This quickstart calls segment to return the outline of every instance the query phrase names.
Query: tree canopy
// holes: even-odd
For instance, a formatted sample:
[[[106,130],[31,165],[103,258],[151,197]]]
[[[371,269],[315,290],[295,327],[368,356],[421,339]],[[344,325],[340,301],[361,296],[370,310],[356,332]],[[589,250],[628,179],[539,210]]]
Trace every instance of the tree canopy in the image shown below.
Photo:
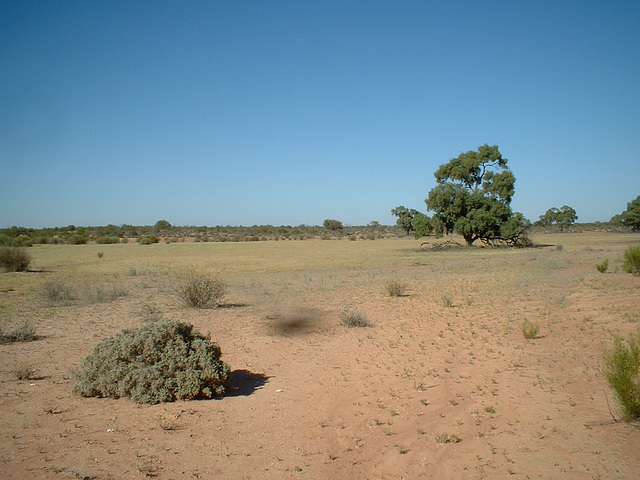
[[[554,224],[558,225],[562,231],[564,227],[568,227],[575,223],[578,218],[575,209],[569,206],[565,205],[560,208],[554,207],[547,210],[544,215],[540,216],[539,219],[536,223],[542,226],[546,226]]]
[[[619,215],[614,216],[611,220],[613,222],[620,221],[622,224],[631,228],[634,230],[640,230],[640,195],[632,201],[627,204],[627,209]]]
[[[444,233],[457,233],[462,235],[468,245],[472,245],[476,240],[480,239],[486,242],[503,241],[515,243],[526,229],[529,223],[520,213],[511,211],[510,204],[515,191],[515,177],[507,165],[508,161],[499,151],[498,147],[485,144],[477,149],[466,152],[440,166],[434,174],[437,184],[429,193],[425,201],[428,209],[434,212],[432,220],[444,229]]]

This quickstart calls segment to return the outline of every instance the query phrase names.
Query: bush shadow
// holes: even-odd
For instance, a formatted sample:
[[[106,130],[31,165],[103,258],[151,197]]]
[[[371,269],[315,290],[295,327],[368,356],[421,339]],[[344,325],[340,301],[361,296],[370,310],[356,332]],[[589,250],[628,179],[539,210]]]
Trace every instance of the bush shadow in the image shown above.
[[[262,373],[255,373],[245,369],[238,370],[231,371],[231,386],[227,391],[224,396],[230,397],[247,396],[251,395],[257,390],[261,389],[268,381],[270,377]]]

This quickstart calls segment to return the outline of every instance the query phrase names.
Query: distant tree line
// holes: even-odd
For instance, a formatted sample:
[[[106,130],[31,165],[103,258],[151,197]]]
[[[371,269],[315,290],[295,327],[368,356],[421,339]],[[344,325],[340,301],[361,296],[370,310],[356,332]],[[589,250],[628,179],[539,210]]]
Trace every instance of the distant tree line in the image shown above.
[[[251,226],[175,226],[165,220],[160,220],[151,226],[117,225],[83,227],[69,226],[38,229],[14,226],[0,230],[0,246],[31,246],[37,244],[65,244],[80,245],[90,243],[104,244],[125,243],[133,241],[143,244],[149,244],[161,242],[170,243],[189,241],[196,242],[235,242],[277,240],[304,240],[316,238],[327,239],[346,238],[352,240],[373,240],[389,236],[397,236],[401,233],[397,227],[381,225],[378,221],[373,221],[364,226],[344,226],[340,220],[326,219],[322,226],[310,226],[306,225],[290,226],[257,225]]]

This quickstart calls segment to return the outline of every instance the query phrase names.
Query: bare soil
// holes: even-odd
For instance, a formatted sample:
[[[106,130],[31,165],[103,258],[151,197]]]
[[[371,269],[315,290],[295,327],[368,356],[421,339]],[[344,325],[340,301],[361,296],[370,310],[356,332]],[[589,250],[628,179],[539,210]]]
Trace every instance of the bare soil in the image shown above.
[[[640,242],[640,235],[586,234],[536,236],[537,249],[469,248],[433,251],[420,249],[420,241],[406,239],[256,242],[243,244],[98,245],[33,247],[34,272],[0,275],[0,318],[11,326],[28,319],[37,323],[37,341],[0,345],[0,477],[10,479],[421,479],[625,479],[640,478],[640,427],[620,420],[615,398],[601,373],[602,350],[611,343],[611,335],[637,331],[640,321],[640,278],[621,272],[623,250]],[[140,405],[126,399],[83,398],[72,395],[73,372],[101,339],[140,323],[148,310],[160,311],[165,317],[189,322],[218,342],[232,371],[232,388],[226,396],[212,400]],[[191,266],[213,272],[229,281],[229,294],[221,308],[198,310],[181,306],[168,288],[174,275]],[[64,281],[78,296],[65,304],[50,304],[41,291],[44,283]],[[340,324],[340,313],[348,305],[366,315],[373,325],[368,328],[348,328]],[[99,302],[88,292],[96,286],[116,286],[127,295]],[[390,298],[385,285],[393,279],[407,285],[406,295]],[[538,337],[527,341],[520,330],[525,320],[540,326]],[[608,257],[611,269],[602,275],[594,266]],[[18,380],[16,369],[32,369],[31,379]]]

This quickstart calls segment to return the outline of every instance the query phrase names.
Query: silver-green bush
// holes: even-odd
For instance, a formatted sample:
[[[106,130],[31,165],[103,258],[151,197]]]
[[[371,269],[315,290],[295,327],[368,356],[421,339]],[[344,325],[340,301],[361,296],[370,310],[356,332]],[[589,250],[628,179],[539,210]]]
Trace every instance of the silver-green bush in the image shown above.
[[[126,330],[99,343],[91,354],[84,359],[81,370],[74,374],[75,380],[74,393],[86,397],[127,397],[139,403],[153,404],[171,401],[210,398],[224,393],[230,379],[229,367],[220,360],[221,352],[220,347],[211,341],[210,336],[201,334],[190,324],[166,320],[148,323],[139,328]]]

